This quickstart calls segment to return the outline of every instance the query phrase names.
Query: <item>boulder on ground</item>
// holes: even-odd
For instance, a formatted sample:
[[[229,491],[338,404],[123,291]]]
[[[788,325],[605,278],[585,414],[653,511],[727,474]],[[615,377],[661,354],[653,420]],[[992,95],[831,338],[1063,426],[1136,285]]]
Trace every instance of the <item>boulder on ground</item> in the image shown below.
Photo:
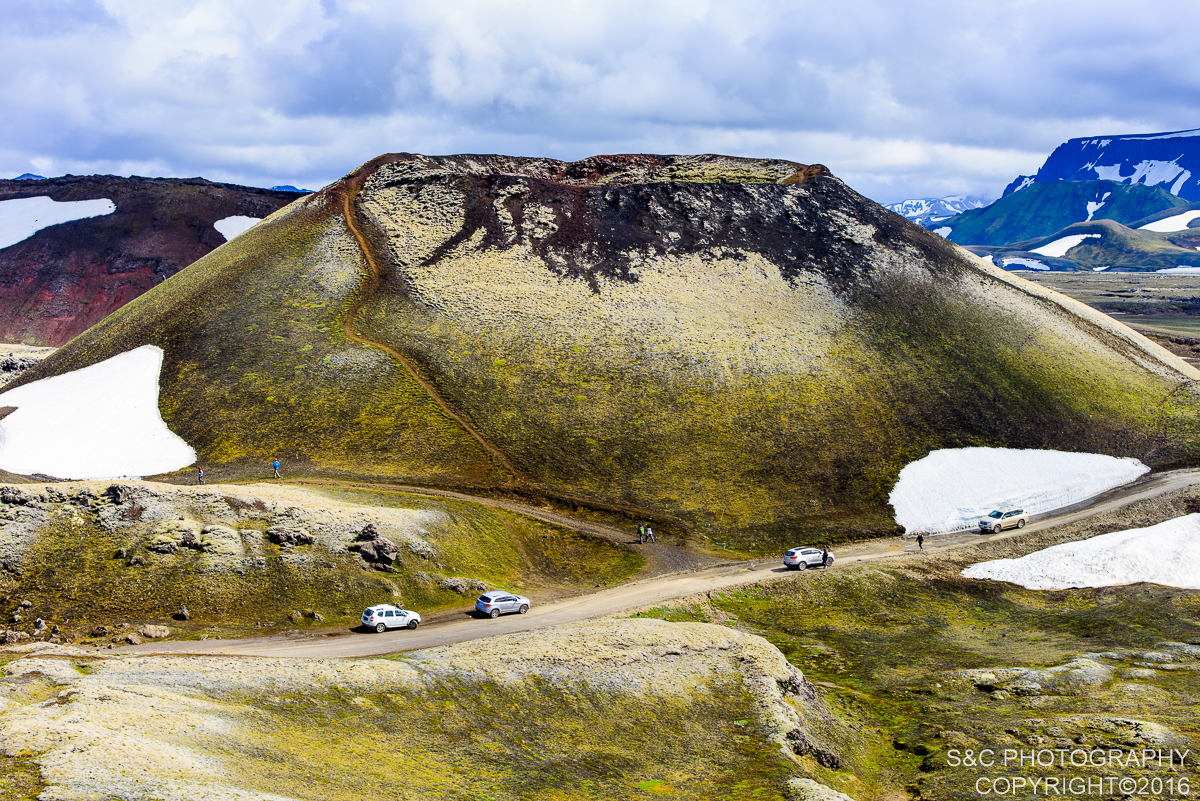
[[[474,579],[458,577],[443,577],[439,582],[439,586],[443,589],[450,590],[459,594],[466,594],[484,590],[488,587],[484,582]]]
[[[14,644],[26,639],[30,636],[28,633],[14,630],[5,630],[0,632],[0,644]]]
[[[168,627],[157,625],[146,625],[137,631],[142,636],[152,639],[159,639],[168,637],[172,631]]]
[[[190,616],[189,609],[185,606],[181,606],[179,610],[173,615],[174,619],[184,621],[188,620]]]
[[[794,778],[787,781],[784,786],[784,796],[789,801],[855,801],[849,796],[808,778]]]
[[[302,528],[286,526],[275,526],[267,531],[267,537],[272,542],[284,546],[311,545],[315,540],[310,533]]]

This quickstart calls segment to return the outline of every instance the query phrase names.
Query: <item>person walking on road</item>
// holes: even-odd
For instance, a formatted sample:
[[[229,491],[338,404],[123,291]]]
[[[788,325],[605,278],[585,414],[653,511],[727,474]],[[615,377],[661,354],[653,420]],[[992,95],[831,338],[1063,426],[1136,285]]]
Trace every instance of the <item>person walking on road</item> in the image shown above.
[[[199,484],[204,484],[204,472],[202,467],[198,467],[198,471],[197,475]]]
[[[273,462],[274,479],[279,479],[280,477],[279,470],[281,465],[279,460],[276,458]]]
[[[645,525],[640,525],[638,529],[639,544],[643,544],[645,539]]]
[[[923,550],[923,546],[924,538],[922,534],[917,534],[916,541],[918,545],[919,549]]]
[[[648,524],[645,528],[647,542],[656,543],[656,539],[651,528]]]

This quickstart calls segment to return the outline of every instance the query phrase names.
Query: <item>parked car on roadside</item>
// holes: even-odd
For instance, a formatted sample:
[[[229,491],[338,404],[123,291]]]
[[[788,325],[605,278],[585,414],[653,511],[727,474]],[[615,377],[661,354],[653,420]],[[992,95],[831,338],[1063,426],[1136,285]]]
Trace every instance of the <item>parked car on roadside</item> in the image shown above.
[[[361,621],[363,625],[379,633],[391,629],[400,628],[415,629],[421,623],[421,616],[414,611],[402,609],[388,604],[381,604],[366,609],[362,614]]]
[[[787,551],[784,556],[784,566],[792,570],[803,570],[809,567],[830,567],[834,561],[834,555],[830,552],[818,548],[806,547],[797,547]]]
[[[531,603],[527,597],[501,591],[490,591],[480,595],[475,604],[475,608],[478,612],[496,619],[499,615],[515,612],[523,615],[529,610]]]
[[[1023,508],[1010,506],[996,509],[980,520],[978,524],[981,531],[994,533],[998,533],[1004,529],[1011,528],[1023,528],[1028,521],[1028,516]]]

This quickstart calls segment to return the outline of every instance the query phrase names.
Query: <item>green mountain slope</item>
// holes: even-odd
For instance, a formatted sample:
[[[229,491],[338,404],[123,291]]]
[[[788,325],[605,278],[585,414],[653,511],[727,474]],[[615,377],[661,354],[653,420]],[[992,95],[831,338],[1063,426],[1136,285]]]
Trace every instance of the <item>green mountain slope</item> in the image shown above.
[[[1111,220],[1102,220],[1068,226],[1050,236],[1016,244],[1012,247],[994,251],[993,258],[998,265],[1007,266],[1011,259],[1038,260],[1056,270],[1081,270],[1114,269],[1125,271],[1153,271],[1183,266],[1200,266],[1200,252],[1191,242],[1200,242],[1200,232],[1159,233],[1131,228]],[[1086,237],[1060,257],[1047,257],[1034,251],[1064,238],[1079,235]]]
[[[956,243],[965,245],[1002,246],[1048,236],[1072,224],[1093,220],[1110,219],[1127,225],[1165,210],[1186,206],[1187,202],[1158,187],[1139,184],[1129,185],[1111,181],[1048,181],[1033,184],[980,209],[969,210],[939,224],[937,228],[950,228],[947,237]]]
[[[886,498],[902,466],[936,448],[976,445],[1057,448],[1137,456],[1159,466],[1192,460],[1194,415],[1184,390],[1199,373],[1129,330],[1068,299],[1006,274],[859,196],[819,166],[721,157],[611,156],[571,163],[486,156],[429,157],[400,154],[379,159],[278,214],[86,332],[22,380],[74,369],[148,342],[165,348],[161,409],[170,427],[198,449],[205,464],[228,475],[255,472],[275,453],[309,474],[379,476],[416,483],[487,487],[642,515],[749,549],[772,550],[801,536],[814,539],[886,533],[894,526]]]

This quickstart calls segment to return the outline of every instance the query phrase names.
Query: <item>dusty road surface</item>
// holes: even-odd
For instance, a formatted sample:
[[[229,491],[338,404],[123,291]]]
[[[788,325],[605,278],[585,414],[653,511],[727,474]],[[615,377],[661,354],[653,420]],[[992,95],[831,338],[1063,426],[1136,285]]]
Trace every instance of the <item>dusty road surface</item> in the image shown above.
[[[396,653],[597,618],[660,604],[675,598],[724,590],[786,574],[779,558],[764,558],[633,580],[594,593],[547,604],[536,603],[527,615],[510,615],[497,619],[475,618],[463,610],[461,616],[443,617],[414,631],[402,630],[380,634],[341,630],[288,633],[244,639],[149,643],[114,650],[127,653],[215,654],[319,658],[364,657]],[[1150,475],[1137,482],[1118,488],[1070,509],[1049,514],[1021,529],[986,535],[968,532],[930,537],[925,540],[925,551],[947,550],[993,540],[1022,536],[1092,517],[1135,502],[1200,483],[1200,470],[1190,469]],[[883,539],[836,549],[837,561],[832,569],[899,556],[917,550],[914,540]],[[645,549],[685,550],[664,544]]]

